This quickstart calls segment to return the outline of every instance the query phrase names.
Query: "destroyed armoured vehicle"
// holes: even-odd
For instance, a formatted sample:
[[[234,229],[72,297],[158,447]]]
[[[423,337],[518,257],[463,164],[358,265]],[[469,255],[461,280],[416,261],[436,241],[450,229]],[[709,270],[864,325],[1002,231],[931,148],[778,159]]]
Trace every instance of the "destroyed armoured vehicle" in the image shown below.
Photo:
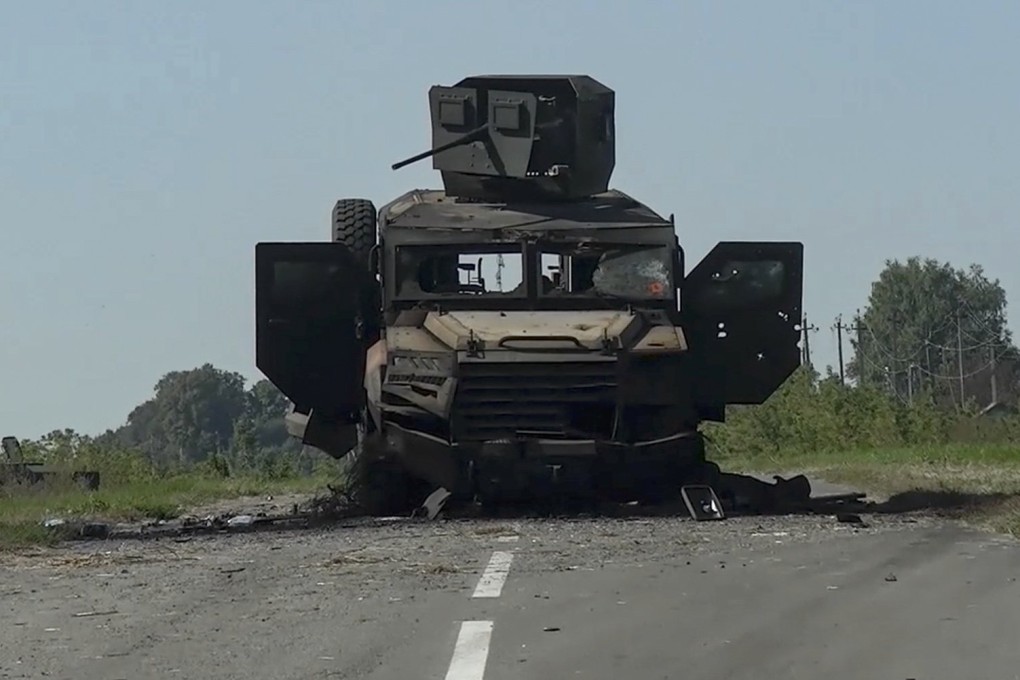
[[[48,465],[41,462],[28,462],[24,460],[20,441],[15,436],[5,436],[0,441],[0,449],[7,461],[0,461],[0,490],[12,486],[32,487],[63,482],[68,483],[67,471],[59,466]],[[70,482],[85,490],[97,490],[100,483],[100,473],[96,471],[75,470],[70,472]]]
[[[688,273],[673,221],[608,184],[615,162],[614,92],[588,76],[477,76],[450,87],[431,87],[432,149],[392,167],[431,157],[445,189],[410,191],[378,210],[366,198],[341,199],[334,208],[331,243],[259,243],[256,248],[257,366],[294,404],[286,420],[293,436],[337,458],[359,456],[378,471],[387,512],[418,504],[429,489],[444,488],[457,497],[494,501],[579,496],[625,499],[677,495],[681,484],[710,481],[718,469],[706,462],[699,422],[723,420],[726,404],[761,404],[799,366],[803,244],[794,242],[721,242]]]

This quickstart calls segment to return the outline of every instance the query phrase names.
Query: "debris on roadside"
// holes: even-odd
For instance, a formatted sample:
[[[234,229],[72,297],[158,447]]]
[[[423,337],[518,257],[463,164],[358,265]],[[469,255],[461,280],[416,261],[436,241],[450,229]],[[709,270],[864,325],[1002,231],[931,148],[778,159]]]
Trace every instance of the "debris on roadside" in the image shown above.
[[[118,610],[108,610],[104,611],[88,611],[75,613],[73,617],[79,618],[101,616],[106,616],[115,614],[119,613]]]

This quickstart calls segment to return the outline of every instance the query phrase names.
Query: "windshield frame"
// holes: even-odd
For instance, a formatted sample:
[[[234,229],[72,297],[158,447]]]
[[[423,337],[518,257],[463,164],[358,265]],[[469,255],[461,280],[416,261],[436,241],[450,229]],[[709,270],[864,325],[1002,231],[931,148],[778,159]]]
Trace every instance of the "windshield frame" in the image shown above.
[[[526,311],[572,311],[641,308],[661,310],[672,316],[678,312],[684,255],[672,223],[656,226],[619,228],[498,230],[476,229],[390,229],[380,251],[380,272],[383,278],[383,306],[394,313],[404,310],[423,309]],[[614,246],[663,247],[669,255],[673,288],[672,295],[659,298],[620,298],[581,294],[559,296],[539,295],[541,274],[541,253],[557,247],[568,247],[582,241],[610,248]],[[397,249],[430,246],[455,252],[479,252],[487,248],[523,254],[522,263],[526,296],[506,294],[477,295],[453,293],[398,295]]]

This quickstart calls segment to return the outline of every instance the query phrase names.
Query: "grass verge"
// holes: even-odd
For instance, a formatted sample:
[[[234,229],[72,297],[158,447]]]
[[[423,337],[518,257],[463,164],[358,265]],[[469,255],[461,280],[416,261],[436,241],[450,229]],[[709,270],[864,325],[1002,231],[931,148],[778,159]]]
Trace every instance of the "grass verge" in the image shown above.
[[[1020,537],[1020,446],[1001,445],[943,445],[817,453],[793,451],[772,455],[750,456],[728,455],[715,458],[724,468],[749,472],[783,474],[793,471],[821,478],[833,483],[850,485],[872,494],[893,498],[910,494],[927,500],[927,509],[945,512],[973,524]]]
[[[713,458],[726,469],[760,473],[788,474],[796,471],[834,483],[850,485],[874,495],[890,497],[911,493],[923,498],[928,509],[946,512],[976,525],[1020,537],[1020,447],[1005,445],[941,445],[809,453],[798,450],[758,456],[717,455]],[[0,549],[57,542],[62,537],[60,531],[43,527],[41,521],[51,518],[100,519],[118,521],[172,519],[202,504],[241,497],[318,491],[336,479],[325,474],[283,479],[238,476],[225,478],[193,473],[178,476],[112,484],[90,493],[74,487],[0,493]]]
[[[0,549],[54,543],[63,537],[62,530],[44,527],[42,522],[48,519],[68,519],[118,521],[127,522],[176,518],[202,504],[248,496],[278,495],[319,491],[334,479],[322,475],[273,480],[254,477],[219,478],[194,474],[114,484],[90,492],[71,485],[54,486],[44,489],[7,488],[0,493]]]

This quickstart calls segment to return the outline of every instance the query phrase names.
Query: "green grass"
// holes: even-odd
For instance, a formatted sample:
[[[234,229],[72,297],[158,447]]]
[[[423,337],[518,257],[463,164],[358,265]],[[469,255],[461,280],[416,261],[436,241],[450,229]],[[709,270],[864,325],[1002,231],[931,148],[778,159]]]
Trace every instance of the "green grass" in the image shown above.
[[[965,502],[965,507],[956,513],[961,518],[976,524],[1020,537],[1020,446],[999,444],[953,444],[867,450],[818,452],[791,451],[773,455],[747,456],[734,455],[720,456],[715,459],[726,469],[757,473],[802,473],[834,483],[853,486],[871,494],[888,497],[907,492],[930,492],[933,504],[940,498]]]
[[[82,520],[139,521],[175,518],[202,504],[239,497],[321,491],[332,479],[322,476],[300,477],[278,480],[249,477],[219,478],[194,474],[184,474],[178,476],[107,485],[91,492],[69,485],[51,486],[47,489],[10,487],[0,492],[0,549],[55,542],[63,538],[62,529],[49,529],[42,526],[44,520],[54,518]]]

